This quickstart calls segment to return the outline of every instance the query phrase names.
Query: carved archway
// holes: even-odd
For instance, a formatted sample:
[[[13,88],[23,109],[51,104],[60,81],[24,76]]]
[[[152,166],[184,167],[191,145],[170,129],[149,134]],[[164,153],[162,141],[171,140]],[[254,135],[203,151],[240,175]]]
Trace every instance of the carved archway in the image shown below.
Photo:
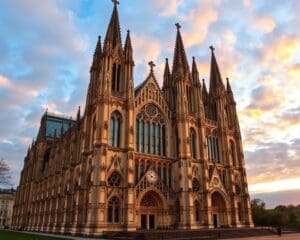
[[[149,190],[140,196],[139,201],[138,220],[139,218],[138,224],[139,222],[139,228],[144,229],[156,229],[165,227],[167,223],[167,206],[165,198],[160,194],[157,192],[153,190]]]
[[[211,196],[212,216],[212,224],[215,228],[219,227],[223,227],[228,226],[228,212],[227,203],[225,197],[218,191],[214,191]]]

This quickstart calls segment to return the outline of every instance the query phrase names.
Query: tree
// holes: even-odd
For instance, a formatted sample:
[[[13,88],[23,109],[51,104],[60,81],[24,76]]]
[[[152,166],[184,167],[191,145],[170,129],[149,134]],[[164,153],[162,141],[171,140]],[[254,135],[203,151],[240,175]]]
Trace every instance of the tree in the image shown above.
[[[11,183],[10,168],[4,158],[0,158],[0,185],[10,185]]]

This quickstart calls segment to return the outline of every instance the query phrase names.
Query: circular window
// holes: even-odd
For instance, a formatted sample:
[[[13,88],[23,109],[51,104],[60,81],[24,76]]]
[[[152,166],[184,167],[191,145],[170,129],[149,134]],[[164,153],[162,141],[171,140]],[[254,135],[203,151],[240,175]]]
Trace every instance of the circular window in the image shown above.
[[[121,185],[121,178],[119,174],[117,172],[113,172],[109,177],[108,180],[108,184],[109,186],[118,187]]]

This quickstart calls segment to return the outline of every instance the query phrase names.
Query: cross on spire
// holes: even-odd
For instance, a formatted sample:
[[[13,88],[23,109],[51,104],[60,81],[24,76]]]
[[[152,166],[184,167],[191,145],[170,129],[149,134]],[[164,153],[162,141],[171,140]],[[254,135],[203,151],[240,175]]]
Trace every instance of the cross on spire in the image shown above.
[[[156,66],[153,61],[151,61],[147,64],[150,66],[150,71],[153,72],[153,68]]]
[[[211,45],[209,48],[210,48],[212,52],[216,49]]]
[[[119,5],[119,1],[117,0],[112,0],[112,1],[114,4],[115,7],[118,3]]]
[[[181,25],[179,23],[176,23],[175,25],[178,31],[181,27]]]

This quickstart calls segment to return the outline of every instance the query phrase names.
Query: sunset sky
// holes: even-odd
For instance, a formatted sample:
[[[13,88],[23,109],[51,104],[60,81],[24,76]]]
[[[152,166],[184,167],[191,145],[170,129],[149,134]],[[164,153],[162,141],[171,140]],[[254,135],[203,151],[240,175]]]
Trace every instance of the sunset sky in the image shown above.
[[[182,25],[181,32],[190,64],[193,55],[195,56],[201,78],[209,79],[210,45],[214,45],[217,59],[223,79],[229,77],[235,95],[243,137],[247,174],[251,198],[259,197],[267,202],[267,207],[272,207],[278,204],[300,204],[300,30],[300,0],[154,0],[150,1],[132,0],[120,0],[119,11],[123,43],[128,28],[131,32],[135,64],[135,85],[145,80],[149,70],[147,63],[152,60],[156,63],[155,74],[161,85],[165,57],[173,59],[176,30],[174,25],[177,21]],[[98,35],[104,37],[114,4],[108,0],[2,0],[0,6],[0,156],[6,159],[10,166],[13,174],[13,185],[18,186],[19,175],[28,146],[37,133],[41,117],[45,110],[75,117],[78,106],[84,107],[89,75],[89,70]]]

